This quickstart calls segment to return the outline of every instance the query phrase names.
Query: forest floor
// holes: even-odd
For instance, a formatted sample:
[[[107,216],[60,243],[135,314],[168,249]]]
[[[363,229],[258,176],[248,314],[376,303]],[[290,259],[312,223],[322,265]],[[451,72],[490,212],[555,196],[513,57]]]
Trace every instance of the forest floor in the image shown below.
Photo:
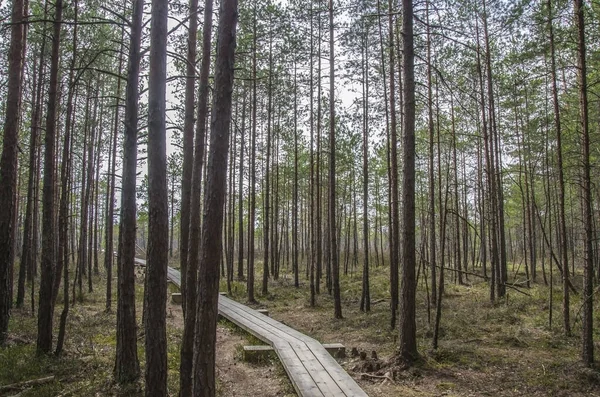
[[[473,277],[463,285],[453,284],[449,274],[444,296],[439,349],[431,351],[432,326],[428,320],[426,291],[418,290],[417,327],[421,360],[412,369],[400,370],[390,364],[397,346],[398,330],[390,328],[388,267],[371,271],[371,313],[359,312],[361,280],[358,273],[341,278],[344,320],[333,320],[333,303],[323,284],[315,309],[309,306],[308,283],[302,278],[300,289],[295,289],[289,273],[270,283],[269,296],[258,296],[257,308],[268,308],[272,317],[307,334],[324,343],[341,342],[346,346],[348,355],[353,347],[367,354],[367,360],[349,357],[340,361],[342,365],[371,397],[398,396],[600,396],[600,372],[579,365],[580,297],[572,296],[573,337],[565,337],[562,332],[560,287],[555,286],[553,300],[553,327],[549,327],[549,289],[540,281],[529,289],[520,288],[524,293],[509,290],[507,300],[490,305],[487,284]],[[124,388],[114,384],[112,377],[115,349],[115,294],[112,312],[105,312],[105,280],[100,276],[93,278],[96,285],[94,293],[85,293],[70,311],[64,352],[59,358],[35,356],[36,320],[29,309],[14,309],[11,317],[8,348],[0,349],[0,396],[143,396],[143,372],[139,382]],[[260,342],[222,319],[218,325],[217,370],[219,395],[227,397],[284,397],[296,395],[282,367],[274,356],[252,365],[241,360],[241,346]],[[170,395],[176,396],[178,391],[179,351],[183,320],[180,307],[169,302],[167,310],[168,338],[168,379]],[[245,304],[245,282],[232,283],[231,297]],[[141,324],[143,284],[139,278],[136,287],[138,324]],[[143,334],[139,333],[138,351],[142,372],[144,364]],[[25,387],[21,382],[55,376],[41,385]],[[60,297],[56,309],[55,324],[62,309]],[[596,327],[595,340],[600,340],[600,328]],[[2,388],[11,384],[19,385],[9,391]],[[373,350],[379,358],[371,359]],[[30,300],[24,306],[30,308]]]
[[[61,357],[49,356],[37,357],[35,350],[37,319],[31,315],[31,301],[29,296],[23,309],[13,309],[9,329],[9,340],[6,348],[0,348],[0,396],[38,397],[73,396],[143,396],[144,339],[142,333],[143,279],[138,271],[136,283],[136,303],[138,322],[138,355],[142,372],[139,382],[126,387],[120,387],[113,382],[112,374],[116,347],[116,291],[113,295],[113,311],[106,313],[105,308],[105,277],[95,275],[93,279],[96,286],[92,293],[85,292],[70,309],[66,334],[65,349]],[[289,397],[296,395],[282,367],[274,356],[256,363],[247,363],[242,360],[242,346],[250,344],[257,344],[257,340],[241,331],[225,320],[218,322],[217,337],[217,391],[219,396],[260,397]],[[170,396],[177,396],[179,384],[179,353],[181,336],[183,332],[183,317],[181,307],[169,301],[167,307],[168,369],[168,386]],[[62,297],[58,297],[55,313],[55,338],[58,332],[58,320],[63,307]],[[31,386],[24,383],[31,380],[43,380],[40,384]],[[113,279],[113,292],[117,285]],[[170,285],[171,292],[177,290]],[[37,301],[35,307],[37,313]]]
[[[521,292],[509,289],[505,300],[492,305],[489,299],[489,286],[480,278],[470,277],[463,285],[453,284],[452,273],[446,275],[447,284],[443,298],[439,347],[435,352],[431,348],[435,310],[431,307],[431,325],[428,320],[427,291],[419,289],[417,296],[417,329],[419,350],[422,359],[411,369],[399,370],[393,363],[399,332],[390,328],[389,291],[389,268],[371,270],[371,313],[362,313],[359,309],[361,290],[360,272],[342,278],[341,289],[344,319],[333,319],[333,301],[322,284],[315,309],[310,307],[308,281],[302,280],[299,290],[293,287],[293,279],[287,274],[270,285],[269,295],[260,299],[257,308],[267,308],[272,317],[315,338],[323,343],[339,342],[345,344],[348,354],[353,348],[366,353],[367,360],[350,357],[340,361],[342,365],[371,397],[403,396],[600,396],[600,372],[596,369],[584,368],[579,362],[581,322],[581,299],[577,296],[571,295],[571,316],[573,337],[564,337],[562,325],[562,293],[559,285],[555,285],[553,292],[553,326],[549,327],[549,288],[543,284],[542,276],[529,289],[522,285],[518,288]],[[245,302],[243,283],[233,282],[231,295],[241,302]],[[595,313],[595,351],[600,352],[600,310]],[[516,284],[525,279],[523,274],[511,279]],[[576,278],[573,285],[581,286],[581,280]],[[377,359],[371,359],[372,351],[376,351]]]

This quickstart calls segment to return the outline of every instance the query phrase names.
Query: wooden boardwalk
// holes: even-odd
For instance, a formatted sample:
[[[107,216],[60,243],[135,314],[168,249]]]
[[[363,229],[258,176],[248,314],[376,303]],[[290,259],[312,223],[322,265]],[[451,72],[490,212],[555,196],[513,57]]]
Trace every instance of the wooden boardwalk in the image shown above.
[[[219,314],[272,347],[281,361],[298,395],[305,397],[367,397],[367,395],[330,354],[325,349],[322,344],[310,337],[255,310],[226,297],[221,295],[219,299]],[[179,286],[181,285],[181,276],[179,271],[169,267],[167,276],[170,281]],[[146,261],[136,258],[136,263],[145,267]]]
[[[318,341],[250,308],[224,296],[219,296],[219,314],[273,347],[281,361],[298,395],[309,397],[317,396],[328,397],[359,397],[367,395]]]

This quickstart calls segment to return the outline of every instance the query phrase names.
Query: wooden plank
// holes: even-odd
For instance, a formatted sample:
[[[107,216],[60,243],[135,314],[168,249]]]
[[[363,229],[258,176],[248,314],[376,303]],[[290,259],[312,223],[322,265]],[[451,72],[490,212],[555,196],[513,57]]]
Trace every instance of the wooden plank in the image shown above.
[[[305,335],[302,336],[306,337],[301,339],[308,338],[311,342],[307,343],[315,353],[316,359],[326,364],[321,366],[321,371],[325,371],[330,373],[330,377],[335,381],[339,389],[343,390],[346,396],[367,396],[364,392],[356,383],[319,343],[315,340]],[[224,306],[228,307],[239,315],[245,318],[246,321],[256,325],[256,322],[266,323],[267,319],[257,313],[252,313],[253,309],[245,310],[247,308],[239,304],[231,306],[230,302],[224,302]],[[293,335],[288,334],[285,339],[289,341],[294,349],[300,341]],[[283,327],[275,327],[276,330],[287,329],[292,329],[282,324]],[[278,333],[274,332],[273,328],[269,327],[271,333],[277,335]],[[247,331],[253,333],[251,327]]]
[[[265,322],[274,327],[289,335],[294,337],[299,340],[306,342],[314,342],[316,341],[312,338],[270,317],[264,319]],[[257,311],[241,304],[228,298],[224,297],[223,301],[228,304],[237,307],[246,312],[258,315]]]
[[[247,326],[255,325],[261,329],[266,329],[271,333],[277,335],[282,339],[292,343],[295,342],[300,342],[303,341],[283,331],[276,327],[269,321],[266,321],[270,318],[257,313],[256,311],[252,312],[235,306],[230,306],[229,302],[224,301],[221,305],[229,311],[222,311],[226,318],[228,313],[235,313],[239,317],[243,318]]]
[[[315,356],[327,370],[330,375],[345,393],[349,396],[367,396],[367,395],[356,382],[326,350],[321,345],[315,344],[307,344]]]
[[[325,397],[325,394],[318,388],[316,383],[306,369],[293,348],[288,344],[280,342],[276,346],[276,351],[291,381],[294,388],[299,396],[316,397]]]
[[[300,359],[302,363],[324,395],[334,397],[346,397],[346,395],[331,376],[327,370],[315,356],[305,343],[300,343],[296,345],[293,345],[292,347]]]

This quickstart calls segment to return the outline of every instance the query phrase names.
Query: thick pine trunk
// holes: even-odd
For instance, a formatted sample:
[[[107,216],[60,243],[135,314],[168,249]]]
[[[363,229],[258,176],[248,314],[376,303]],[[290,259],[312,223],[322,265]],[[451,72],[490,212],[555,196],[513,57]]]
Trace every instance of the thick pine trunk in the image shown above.
[[[37,353],[49,353],[52,347],[52,336],[53,314],[52,296],[55,266],[56,261],[55,210],[55,176],[54,167],[58,110],[58,82],[60,43],[60,36],[63,4],[61,0],[57,0],[55,6],[55,13],[52,43],[49,92],[48,99],[46,125],[44,162],[43,194],[42,201],[43,206],[42,221],[42,244],[41,267],[41,277],[39,293]]]
[[[416,255],[415,228],[415,114],[415,92],[413,30],[413,7],[412,0],[403,0],[403,15],[402,24],[403,46],[403,77],[404,85],[403,90],[404,122],[403,126],[404,136],[404,157],[403,180],[404,195],[403,200],[403,241],[402,303],[400,314],[400,357],[407,362],[411,362],[418,358],[416,335]]]
[[[149,215],[148,224],[148,242],[145,289],[144,295],[145,309],[145,354],[146,358],[145,375],[145,395],[154,397],[167,396],[167,356],[166,315],[169,217],[168,210],[168,193],[166,165],[166,92],[168,0],[152,0],[150,43],[152,49],[149,61],[148,112],[148,208]]]
[[[214,397],[216,393],[215,374],[216,324],[217,325],[219,277],[218,265],[222,251],[221,235],[223,224],[223,217],[227,161],[233,85],[235,40],[237,17],[237,0],[223,0],[220,7],[214,85],[214,98],[212,107],[210,149],[207,170],[207,191],[211,192],[205,199],[204,204],[203,229],[201,247],[202,255],[199,276],[200,283],[197,304],[197,316],[194,345],[194,396]]]
[[[8,87],[5,115],[2,155],[0,159],[0,183],[2,187],[0,191],[0,239],[0,345],[4,344],[8,327],[12,297],[10,285],[12,281],[11,277],[13,264],[11,260],[14,242],[14,235],[16,206],[15,197],[17,186],[18,149],[18,139],[22,84],[24,33],[24,26],[20,23],[24,18],[24,9],[23,0],[15,0],[13,3],[11,19],[12,25],[8,72]],[[42,347],[44,352],[49,351],[50,346],[41,346],[38,342],[38,347]],[[52,265],[50,256],[49,261],[44,263],[47,265]],[[58,58],[55,64],[58,68]],[[51,345],[51,328],[50,330],[50,343]],[[52,158],[48,162],[52,165]],[[47,322],[43,325],[47,327]]]
[[[127,78],[125,110],[125,127],[123,149],[123,163],[121,201],[121,215],[119,231],[118,262],[117,333],[115,376],[118,383],[126,383],[134,381],[139,377],[140,371],[137,353],[137,332],[135,298],[135,276],[134,272],[136,239],[136,177],[137,155],[138,104],[140,57],[140,46],[144,0],[134,0],[129,49],[129,56],[127,70]]]
[[[180,377],[180,396],[190,395],[192,391],[193,352],[194,330],[196,319],[197,283],[198,265],[200,258],[201,226],[201,204],[202,178],[205,150],[206,122],[208,110],[208,99],[209,95],[208,84],[211,56],[211,35],[213,12],[213,0],[206,0],[204,6],[204,17],[202,51],[202,58],[200,70],[200,78],[198,92],[198,115],[195,140],[195,151],[193,160],[192,185],[190,205],[189,240],[187,267],[185,278],[185,299],[186,315],[184,321],[184,331],[181,350]],[[217,234],[221,238],[221,232]]]

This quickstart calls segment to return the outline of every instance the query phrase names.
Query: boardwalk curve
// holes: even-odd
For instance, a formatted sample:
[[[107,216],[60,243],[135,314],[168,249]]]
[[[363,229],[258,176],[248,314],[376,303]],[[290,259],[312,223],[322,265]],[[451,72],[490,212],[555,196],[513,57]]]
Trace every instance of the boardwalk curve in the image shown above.
[[[298,395],[305,397],[368,397],[355,381],[324,348],[318,341],[304,334],[253,309],[221,295],[219,299],[219,314],[272,347],[281,361]],[[169,267],[167,276],[170,281],[179,286],[181,285],[181,276],[179,271]],[[145,267],[146,261],[136,258],[136,263]]]

